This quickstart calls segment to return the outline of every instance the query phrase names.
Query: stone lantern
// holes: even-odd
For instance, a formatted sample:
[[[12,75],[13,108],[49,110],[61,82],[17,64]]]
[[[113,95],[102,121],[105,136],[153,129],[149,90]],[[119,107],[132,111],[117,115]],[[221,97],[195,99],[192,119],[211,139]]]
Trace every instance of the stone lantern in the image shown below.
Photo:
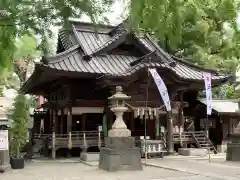
[[[124,105],[124,101],[130,99],[130,96],[123,94],[121,86],[117,86],[115,94],[108,98],[111,103],[110,110],[116,115],[116,119],[113,125],[112,124],[112,129],[108,133],[108,137],[105,137],[105,147],[100,148],[99,168],[107,171],[130,170],[142,170],[142,168],[140,148],[135,147],[135,138],[131,136],[131,131],[127,127],[123,119],[123,113],[129,109]]]
[[[123,94],[121,86],[117,86],[116,89],[116,93],[110,97],[107,99],[109,99],[111,103],[111,107],[110,110],[116,115],[116,119],[113,125],[111,130],[109,130],[108,135],[110,137],[127,137],[131,136],[131,131],[127,129],[127,127],[123,119],[123,113],[127,111],[128,109],[129,108],[125,107],[124,101],[130,99],[131,97],[124,94]]]

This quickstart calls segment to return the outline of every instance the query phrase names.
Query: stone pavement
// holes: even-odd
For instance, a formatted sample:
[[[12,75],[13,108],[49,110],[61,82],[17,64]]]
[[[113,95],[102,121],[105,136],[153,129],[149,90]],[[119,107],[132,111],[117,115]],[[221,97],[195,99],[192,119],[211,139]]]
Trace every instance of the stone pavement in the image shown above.
[[[79,159],[59,159],[54,161],[45,159],[39,160],[34,160],[34,162],[28,162],[24,170],[10,170],[0,175],[0,180],[52,180],[101,180],[132,180],[137,178],[137,180],[240,180],[240,163],[225,162],[225,155],[221,156],[212,156],[210,164],[207,157],[191,157],[173,156],[165,157],[162,159],[148,159],[147,162],[148,166],[144,166],[144,171],[123,171],[111,173],[99,170],[96,166],[97,162],[92,163],[91,166],[79,163]]]
[[[137,178],[139,180],[178,180],[176,179],[184,180],[182,179],[197,180],[199,179],[204,180],[210,180],[208,179],[204,179],[199,176],[192,175],[187,173],[168,170],[158,168],[150,167],[144,167],[144,171],[134,171],[136,172],[128,171],[123,171],[111,173],[99,170],[96,167],[84,165],[80,163],[62,163],[54,162],[50,163],[42,162],[33,162],[26,165],[25,169],[21,170],[12,170],[8,171],[3,174],[0,174],[0,180],[81,180],[132,180]]]
[[[212,179],[233,180],[239,180],[240,178],[240,163],[236,163],[228,162],[225,161],[225,157],[223,158],[211,158],[211,162],[208,161],[207,158],[198,159],[184,158],[171,158],[165,157],[162,159],[150,159],[146,161],[149,166],[158,167],[170,170],[174,170],[176,171],[189,173],[195,175],[199,175],[204,177],[208,177]]]

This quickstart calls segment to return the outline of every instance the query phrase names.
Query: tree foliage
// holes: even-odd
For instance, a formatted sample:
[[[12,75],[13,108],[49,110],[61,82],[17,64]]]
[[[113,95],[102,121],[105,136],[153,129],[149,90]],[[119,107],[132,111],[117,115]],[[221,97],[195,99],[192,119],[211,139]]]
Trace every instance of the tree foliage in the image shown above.
[[[136,29],[146,29],[154,34],[163,48],[170,53],[182,57],[198,65],[215,68],[230,73],[235,74],[240,61],[240,33],[237,21],[240,0],[186,0],[182,1],[172,0],[144,0],[140,1],[136,0],[132,0],[129,5],[130,10],[131,24]],[[232,87],[227,88],[231,93]],[[221,89],[226,90],[226,86]]]
[[[80,18],[84,14],[89,16],[94,23],[99,19],[99,15],[108,10],[113,0],[83,0],[79,1],[75,0],[64,0],[66,1],[52,0],[49,1],[45,0],[21,0],[17,1],[13,0],[6,0],[0,2],[0,8],[1,6],[0,15],[0,71],[7,70],[12,67],[15,48],[15,41],[17,36],[20,36],[34,32],[36,34],[40,35],[42,39],[51,38],[51,31],[50,29],[51,25],[55,25],[68,26],[68,18]],[[46,50],[42,44],[40,46],[42,50]],[[47,42],[43,40],[42,43]]]
[[[24,35],[20,37],[16,40],[16,50],[14,54],[14,71],[17,75],[19,78],[21,86],[24,82],[25,82],[27,74],[27,69],[30,63],[36,58],[40,56],[40,52],[38,51],[37,50],[38,42],[37,44],[36,35],[32,34]]]
[[[13,110],[12,108],[9,114],[9,119],[11,120],[10,135],[10,143],[11,141],[10,147],[11,153],[13,156],[20,157],[20,152],[21,148],[25,145],[27,138],[27,128],[28,122],[30,117],[28,112],[29,110],[26,97],[22,94],[18,94],[18,95],[15,99],[13,105]]]
[[[100,15],[107,11],[114,0],[66,0],[62,1],[56,0],[17,0],[5,0],[0,2],[0,72],[0,92],[1,92],[6,82],[7,78],[11,77],[14,63],[14,69],[20,78],[21,82],[24,82],[26,73],[22,68],[21,70],[16,62],[23,58],[27,65],[30,59],[31,61],[33,56],[37,51],[33,49],[36,45],[33,35],[38,35],[42,40],[40,44],[38,44],[37,49],[46,55],[51,51],[48,43],[52,36],[51,26],[63,26],[68,27],[68,18],[76,18],[78,19],[84,14],[90,17],[93,22],[98,22]],[[15,45],[19,37],[24,45],[20,47]]]

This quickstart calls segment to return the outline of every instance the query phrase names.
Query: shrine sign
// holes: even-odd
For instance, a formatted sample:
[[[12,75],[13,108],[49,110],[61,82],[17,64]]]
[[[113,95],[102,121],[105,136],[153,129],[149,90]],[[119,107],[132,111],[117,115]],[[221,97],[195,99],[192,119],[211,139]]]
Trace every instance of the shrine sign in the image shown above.
[[[3,150],[8,150],[9,148],[8,134],[8,130],[0,130],[0,151]]]

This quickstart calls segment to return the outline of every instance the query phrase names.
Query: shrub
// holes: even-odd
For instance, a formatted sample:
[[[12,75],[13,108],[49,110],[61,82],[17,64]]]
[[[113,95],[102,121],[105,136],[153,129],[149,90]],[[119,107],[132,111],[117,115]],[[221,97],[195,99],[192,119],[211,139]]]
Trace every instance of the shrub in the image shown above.
[[[18,94],[14,101],[13,106],[10,113],[9,114],[9,119],[11,120],[11,124],[9,132],[10,132],[10,152],[12,156],[16,157],[20,157],[20,152],[23,147],[26,143],[28,130],[27,128],[29,119],[29,110],[27,101],[26,97],[22,94]]]

